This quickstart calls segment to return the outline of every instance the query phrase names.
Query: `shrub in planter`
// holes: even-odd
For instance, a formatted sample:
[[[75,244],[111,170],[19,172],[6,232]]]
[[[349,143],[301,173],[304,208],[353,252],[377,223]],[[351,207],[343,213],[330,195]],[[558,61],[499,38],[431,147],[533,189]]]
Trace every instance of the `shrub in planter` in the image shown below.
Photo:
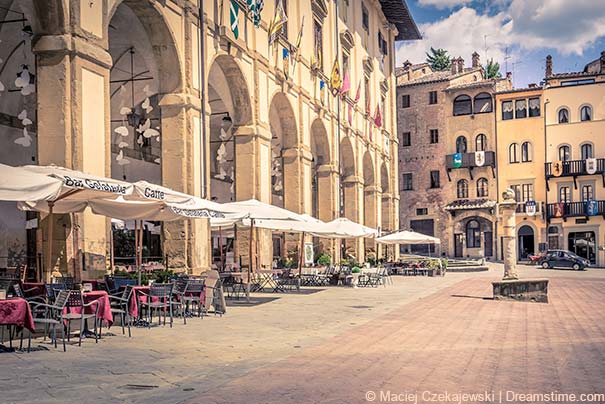
[[[330,255],[324,253],[320,255],[319,255],[317,259],[317,264],[323,266],[328,266],[330,265],[332,260]]]
[[[355,266],[351,269],[351,273],[361,273],[361,269],[357,266]]]

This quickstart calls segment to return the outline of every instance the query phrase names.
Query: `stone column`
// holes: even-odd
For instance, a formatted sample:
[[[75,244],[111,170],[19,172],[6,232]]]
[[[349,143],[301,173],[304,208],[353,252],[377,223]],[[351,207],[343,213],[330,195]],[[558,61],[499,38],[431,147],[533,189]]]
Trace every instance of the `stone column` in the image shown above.
[[[317,218],[325,222],[329,222],[337,217],[339,208],[338,205],[338,169],[337,165],[331,164],[325,164],[316,167],[317,183],[317,194],[318,207]],[[337,240],[322,238],[318,238],[319,242],[325,252],[331,254],[335,262],[339,262],[340,258],[340,252],[338,247],[341,243]]]
[[[513,280],[518,279],[518,275],[516,267],[517,255],[517,247],[515,234],[516,232],[516,210],[517,204],[514,198],[514,193],[511,189],[507,189],[503,194],[503,201],[498,206],[499,214],[503,229],[502,241],[503,245],[504,275],[503,280]]]
[[[381,222],[380,218],[381,196],[381,188],[378,186],[369,186],[364,188],[364,220],[363,225],[376,229],[380,226]],[[379,258],[376,243],[373,238],[364,239],[364,255],[368,253],[370,249],[374,251],[375,258]]]
[[[70,34],[40,36],[32,49],[37,56],[38,142],[38,163],[42,165],[54,164],[103,176],[110,176],[109,97],[109,70],[113,61],[107,51],[93,42]],[[87,278],[105,274],[107,253],[108,219],[102,216],[94,215],[87,210],[83,213],[67,215],[55,215],[54,222],[53,252],[47,250],[47,218],[42,220],[41,225],[44,241],[43,255],[53,254],[51,268],[45,268],[44,279],[48,280],[53,269],[58,267],[63,272],[81,279],[82,264],[85,264]]]
[[[361,203],[364,190],[362,177],[352,175],[343,179],[341,186],[343,187],[345,204],[344,209],[344,216],[350,220],[359,223],[363,223],[363,211],[361,208]],[[361,237],[357,239],[348,239],[345,241],[347,249],[352,249],[355,256],[360,263],[364,260],[364,241]]]

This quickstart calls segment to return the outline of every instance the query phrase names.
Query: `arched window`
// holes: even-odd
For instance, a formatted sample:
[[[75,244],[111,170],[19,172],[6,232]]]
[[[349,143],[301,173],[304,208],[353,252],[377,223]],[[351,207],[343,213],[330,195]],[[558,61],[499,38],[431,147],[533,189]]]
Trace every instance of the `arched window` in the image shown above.
[[[568,186],[564,186],[559,189],[559,202],[566,203],[570,203],[571,201],[571,196],[570,189]]]
[[[558,113],[558,123],[568,123],[569,121],[569,110],[566,108],[561,108]]]
[[[467,223],[466,233],[467,231],[466,238],[467,248],[480,248],[481,244],[480,223],[476,220],[472,220]]]
[[[532,160],[532,146],[530,142],[527,141],[522,144],[521,149],[521,161],[524,162],[531,162]]]
[[[589,143],[586,143],[581,145],[581,160],[585,160],[589,158],[593,158],[593,145]]]
[[[516,143],[512,143],[509,147],[509,163],[519,163],[518,150],[519,145]]]
[[[580,110],[580,117],[581,121],[591,121],[592,117],[592,110],[590,106],[582,106]]]
[[[492,98],[490,94],[484,92],[477,94],[474,98],[474,114],[484,113],[488,113],[492,112]]]
[[[558,148],[559,159],[561,161],[569,161],[571,158],[571,147],[568,145],[563,145]]]
[[[484,151],[486,150],[487,142],[487,138],[485,134],[481,134],[477,135],[475,143],[475,150],[478,151]]]
[[[457,198],[459,199],[463,199],[468,198],[468,181],[464,179],[457,181]]]
[[[459,153],[466,153],[467,151],[467,141],[465,137],[466,136],[459,136],[456,140],[456,152]]]
[[[485,178],[479,178],[477,181],[477,197],[487,197],[488,195],[488,180]]]
[[[464,115],[468,115],[472,113],[472,104],[471,97],[467,95],[459,95],[454,99],[453,104],[453,115],[455,116]]]

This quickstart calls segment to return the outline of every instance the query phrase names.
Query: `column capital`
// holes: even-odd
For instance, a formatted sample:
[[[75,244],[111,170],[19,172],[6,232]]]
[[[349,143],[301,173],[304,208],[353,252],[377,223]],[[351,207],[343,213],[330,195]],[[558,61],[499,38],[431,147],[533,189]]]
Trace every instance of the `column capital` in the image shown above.
[[[366,186],[364,189],[365,193],[368,194],[381,194],[382,192],[382,190],[380,186],[372,185],[370,186]]]
[[[316,168],[316,172],[320,175],[324,175],[337,174],[339,173],[338,166],[335,164],[321,164],[323,165],[318,165]]]
[[[302,147],[291,147],[293,148],[283,149],[282,152],[282,157],[288,159],[296,158],[300,157],[303,160],[307,160],[305,161],[310,162],[313,160],[313,156],[310,151]]]
[[[36,55],[53,57],[52,56],[73,55],[77,56],[108,69],[112,68],[113,62],[112,58],[107,50],[80,37],[69,34],[63,34],[61,35],[45,35],[38,38],[33,47],[33,51]]]
[[[363,178],[359,176],[353,175],[349,175],[351,176],[348,176],[342,180],[342,183],[346,185],[359,185],[363,186]]]
[[[169,93],[163,95],[160,100],[159,103],[160,108],[191,108],[197,111],[201,111],[201,101],[198,97],[191,94],[183,93]]]

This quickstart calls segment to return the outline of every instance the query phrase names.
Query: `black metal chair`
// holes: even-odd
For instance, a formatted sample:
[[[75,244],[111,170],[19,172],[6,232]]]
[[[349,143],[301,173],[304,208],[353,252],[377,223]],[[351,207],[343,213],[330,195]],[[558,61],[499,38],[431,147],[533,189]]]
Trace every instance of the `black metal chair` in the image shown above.
[[[78,345],[81,346],[82,336],[85,329],[85,322],[90,319],[94,319],[94,330],[95,342],[98,343],[98,339],[99,333],[97,332],[98,326],[98,311],[99,305],[96,300],[88,303],[84,303],[82,292],[75,290],[71,290],[66,304],[67,312],[62,314],[61,319],[67,322],[67,336],[69,342],[72,321],[80,321],[80,328]],[[89,307],[93,308],[93,313],[86,314],[85,310]],[[80,311],[69,311],[77,308]]]
[[[172,295],[173,283],[167,284],[154,284],[150,286],[149,294],[140,291],[138,292],[139,298],[139,307],[145,308],[149,317],[148,328],[150,327],[153,319],[153,314],[154,310],[158,315],[159,325],[161,322],[161,315],[157,312],[160,310],[164,311],[164,327],[166,323],[166,313],[169,312],[170,320],[170,328],[173,324],[173,318],[172,303],[171,299]],[[144,301],[140,298],[144,296],[146,297],[146,301]]]
[[[65,353],[66,349],[65,336],[65,329],[62,318],[64,309],[70,296],[71,292],[66,290],[62,290],[57,293],[56,298],[52,304],[37,302],[31,302],[30,305],[33,312],[43,314],[39,317],[34,317],[34,325],[39,324],[44,325],[44,339],[46,339],[49,326],[52,326],[53,333],[51,342],[54,342],[55,348],[57,348],[56,327],[59,325],[62,331],[63,349]],[[30,334],[28,345],[28,353],[31,346],[31,332]]]
[[[204,303],[202,300],[202,295],[205,289],[205,281],[201,279],[196,280],[191,280],[187,283],[187,287],[185,293],[182,298],[182,302],[184,305],[184,309],[185,317],[189,313],[189,309],[190,305],[192,310],[194,305],[197,306],[198,316],[203,318],[204,312]]]
[[[178,311],[179,315],[183,316],[184,324],[186,324],[186,314],[184,308],[184,299],[189,281],[186,278],[182,277],[173,281],[173,286],[172,293],[175,300],[171,300],[171,305],[176,307]]]
[[[132,320],[130,316],[129,305],[134,290],[132,285],[127,285],[122,291],[120,295],[109,295],[110,302],[112,315],[119,315],[121,318],[122,333],[125,334],[125,321],[127,318],[127,325],[129,337],[131,337],[131,324]]]

